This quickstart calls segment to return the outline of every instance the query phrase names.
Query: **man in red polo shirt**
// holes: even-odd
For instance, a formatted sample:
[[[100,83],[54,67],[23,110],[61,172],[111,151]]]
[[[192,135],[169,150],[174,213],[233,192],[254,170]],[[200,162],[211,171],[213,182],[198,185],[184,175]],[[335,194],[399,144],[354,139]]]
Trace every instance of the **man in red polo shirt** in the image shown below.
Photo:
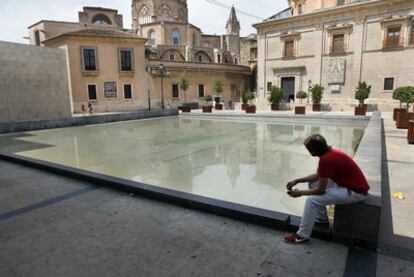
[[[329,223],[327,213],[326,206],[336,204],[347,204],[359,202],[365,199],[370,188],[364,175],[359,167],[352,158],[341,150],[329,146],[323,136],[317,134],[309,137],[303,143],[312,156],[316,156],[320,158],[317,173],[311,175],[306,177],[297,179],[292,181],[287,184],[288,194],[292,197],[308,196],[306,201],[303,215],[298,232],[284,238],[285,242],[296,243],[308,242],[315,222],[320,223]],[[293,189],[294,185],[305,182],[310,183],[308,190],[303,190]]]

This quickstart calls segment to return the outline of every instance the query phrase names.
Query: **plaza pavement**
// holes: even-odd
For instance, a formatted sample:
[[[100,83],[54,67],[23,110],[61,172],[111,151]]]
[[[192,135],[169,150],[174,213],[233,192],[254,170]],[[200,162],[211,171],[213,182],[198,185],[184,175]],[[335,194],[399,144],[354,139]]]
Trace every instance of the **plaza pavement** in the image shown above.
[[[393,127],[390,115],[384,114],[386,152],[383,177],[389,176],[389,182],[385,182],[380,252],[376,254],[317,239],[306,245],[290,245],[282,242],[283,232],[151,200],[104,188],[97,187],[92,184],[7,162],[0,161],[0,276],[178,276],[385,276],[414,276],[414,232],[412,216],[414,193],[410,176],[413,172],[414,146],[406,145],[406,130],[398,130]],[[404,192],[407,199],[402,200],[391,198],[390,193],[397,190]]]

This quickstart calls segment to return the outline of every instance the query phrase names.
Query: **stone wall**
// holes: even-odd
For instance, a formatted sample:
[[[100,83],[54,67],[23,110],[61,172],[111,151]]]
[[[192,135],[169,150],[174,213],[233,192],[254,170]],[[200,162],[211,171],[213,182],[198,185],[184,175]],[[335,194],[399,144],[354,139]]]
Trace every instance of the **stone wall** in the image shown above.
[[[34,121],[39,120],[58,119],[71,118],[71,103],[65,50],[36,47],[19,44],[0,41],[0,94],[2,98],[0,102],[0,122]]]

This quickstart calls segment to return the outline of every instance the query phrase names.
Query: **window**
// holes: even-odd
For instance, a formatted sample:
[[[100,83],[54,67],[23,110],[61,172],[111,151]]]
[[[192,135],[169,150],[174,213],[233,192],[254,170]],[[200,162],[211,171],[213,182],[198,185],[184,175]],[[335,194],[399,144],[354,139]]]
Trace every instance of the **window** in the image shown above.
[[[120,56],[120,70],[123,71],[132,71],[132,50],[120,50],[119,54]]]
[[[96,50],[92,48],[84,48],[83,50],[83,54],[84,70],[87,71],[93,71],[97,70],[96,61]]]
[[[174,98],[178,98],[179,96],[179,89],[178,84],[173,84],[172,87],[172,97]]]
[[[401,46],[400,44],[400,40],[401,26],[397,26],[399,27],[391,27],[387,29],[387,33],[386,44],[385,43],[386,48],[395,48]]]
[[[141,24],[151,23],[151,16],[150,11],[147,6],[144,5],[141,9],[139,13],[138,19],[138,23]]]
[[[156,45],[156,35],[155,31],[151,31],[150,34],[149,38],[150,44],[154,45],[155,43]]]
[[[199,97],[202,98],[204,97],[204,84],[199,84]]]
[[[411,28],[411,35],[410,44],[414,44],[414,21],[412,21]]]
[[[272,87],[272,82],[267,82],[267,91],[271,91]]]
[[[198,60],[199,62],[203,62],[203,56],[202,55],[198,55]]]
[[[110,19],[105,15],[101,14],[99,14],[95,15],[92,19],[92,23],[94,24],[105,25],[112,25],[112,23]]]
[[[338,6],[341,6],[345,5],[345,0],[338,0]]]
[[[294,57],[294,41],[292,40],[288,40],[290,41],[285,41],[285,47],[284,51],[285,57]]]
[[[124,99],[132,99],[132,85],[130,84],[124,84]]]
[[[345,52],[344,41],[344,34],[335,34],[337,35],[333,35],[332,40],[332,48],[331,52],[334,53],[343,53]]]
[[[193,44],[194,47],[196,43],[196,36],[194,33],[192,36]]]
[[[91,100],[97,100],[97,92],[96,85],[92,84],[88,85],[88,99]]]
[[[221,63],[221,56],[220,53],[217,57],[218,63]]]
[[[388,91],[392,91],[394,88],[394,78],[392,77],[386,77],[388,78],[384,78],[384,90]]]
[[[174,53],[170,53],[169,58],[170,61],[175,61],[175,54]]]
[[[256,60],[257,58],[257,48],[251,48],[250,51],[250,59],[252,60]]]
[[[303,13],[303,8],[301,4],[299,5],[298,6],[298,13],[299,15]]]
[[[180,35],[179,31],[175,30],[172,33],[172,41],[173,45],[179,45],[180,41]]]
[[[37,30],[34,32],[35,38],[35,44],[36,46],[40,46],[41,45],[40,38],[40,32],[41,31]]]

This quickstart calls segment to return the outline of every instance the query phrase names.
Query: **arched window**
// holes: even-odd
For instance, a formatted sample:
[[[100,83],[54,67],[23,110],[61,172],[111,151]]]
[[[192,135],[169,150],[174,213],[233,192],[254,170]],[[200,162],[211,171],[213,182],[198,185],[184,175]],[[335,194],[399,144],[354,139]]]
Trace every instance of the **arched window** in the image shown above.
[[[105,15],[101,14],[99,14],[95,15],[92,19],[92,23],[94,24],[107,25],[112,25],[112,23],[110,19]]]
[[[194,33],[192,36],[193,46],[195,46],[196,42],[196,36]]]
[[[149,40],[150,44],[152,45],[156,44],[156,35],[155,31],[151,30],[153,31],[150,31]]]
[[[147,6],[143,5],[139,13],[138,22],[140,24],[152,23],[151,22],[151,16],[150,11]]]
[[[180,35],[179,31],[175,30],[173,30],[172,35],[172,44],[175,45],[179,45],[180,43]]]

